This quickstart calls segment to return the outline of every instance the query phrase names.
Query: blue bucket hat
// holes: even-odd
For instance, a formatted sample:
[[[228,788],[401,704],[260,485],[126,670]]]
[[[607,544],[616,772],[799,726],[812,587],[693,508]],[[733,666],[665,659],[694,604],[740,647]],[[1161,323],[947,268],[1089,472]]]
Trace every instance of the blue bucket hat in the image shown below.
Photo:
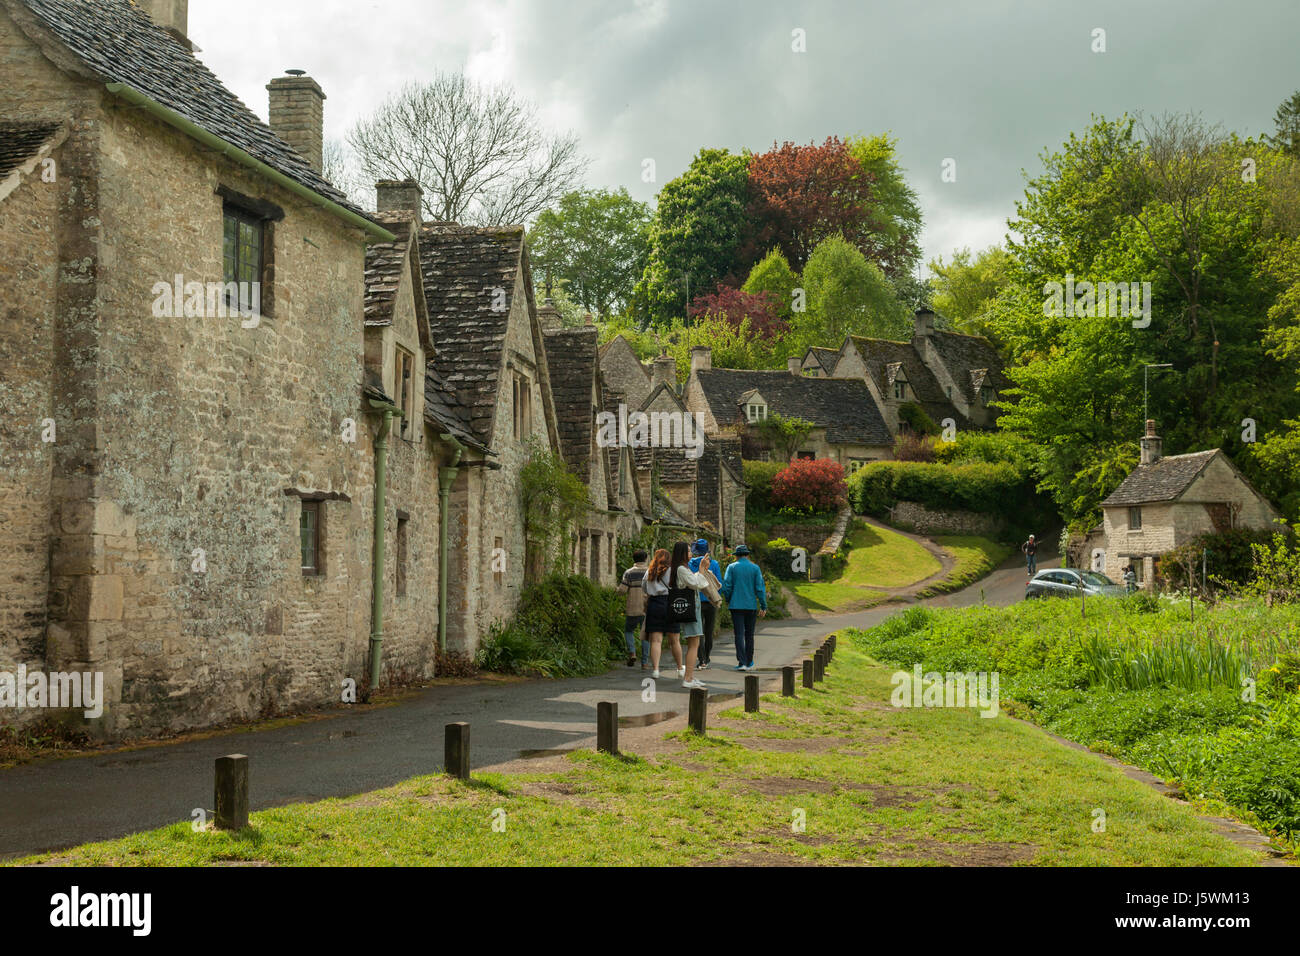
[[[697,556],[701,556],[707,553],[709,549],[709,545],[707,540],[703,538],[700,538],[695,541],[692,550],[693,555]]]
[[[737,545],[733,550],[733,554],[737,556],[744,556],[750,554],[750,550],[747,545],[742,543]]]

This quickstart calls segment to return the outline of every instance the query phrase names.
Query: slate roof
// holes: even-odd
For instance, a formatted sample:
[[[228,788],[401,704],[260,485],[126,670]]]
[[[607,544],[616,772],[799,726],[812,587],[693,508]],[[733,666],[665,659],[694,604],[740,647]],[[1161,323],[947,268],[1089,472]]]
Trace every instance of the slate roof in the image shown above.
[[[458,404],[455,392],[440,379],[434,364],[430,363],[426,370],[425,381],[425,419],[436,427],[444,429],[462,443],[481,450],[486,450],[487,445],[476,436],[464,409]]]
[[[307,163],[294,148],[283,141],[205,67],[184,44],[160,27],[129,0],[18,0],[92,71],[106,82],[121,82],[179,114],[214,135],[233,144],[299,184],[357,214],[367,216]]]
[[[557,418],[562,453],[566,463],[575,474],[586,481],[589,476],[594,427],[593,389],[597,366],[598,330],[593,326],[545,330],[544,340],[551,385],[552,398]]]
[[[381,212],[371,216],[397,237],[396,242],[374,242],[366,248],[364,316],[365,326],[391,326],[396,296],[409,255],[412,220],[408,213]]]
[[[1000,393],[1011,384],[1003,373],[1003,363],[994,346],[985,338],[936,329],[931,336],[931,342],[941,361],[946,365],[959,387],[970,389],[964,398],[972,404],[977,399],[979,386],[990,386]],[[981,376],[967,375],[968,370],[972,372],[982,372]]]
[[[438,223],[422,226],[419,236],[419,250],[431,335],[437,353],[432,363],[447,403],[460,409],[462,418],[479,441],[489,445],[495,413],[504,344],[515,287],[516,275],[523,262],[524,231],[521,226],[475,227]]]
[[[887,400],[892,399],[895,382],[901,372],[911,389],[912,398],[936,424],[951,416],[960,426],[966,421],[948,398],[944,389],[911,343],[851,336],[852,341],[883,397]]]
[[[808,354],[811,354],[826,375],[832,374],[840,353],[838,349],[813,346],[808,349]]]
[[[0,180],[39,152],[42,146],[60,130],[60,123],[28,123],[6,122],[0,124]]]
[[[1113,493],[1102,502],[1102,507],[1124,506],[1175,500],[1182,495],[1216,455],[1220,454],[1219,448],[1206,451],[1160,458],[1154,464],[1137,466]]]
[[[757,389],[768,402],[770,409],[783,416],[803,418],[825,428],[828,442],[840,444],[860,444],[874,446],[892,446],[893,439],[865,383],[855,379],[813,378],[793,375],[788,370],[760,371],[709,369],[695,372],[703,395],[718,426],[725,426],[735,422],[741,413],[740,398],[746,392]]]

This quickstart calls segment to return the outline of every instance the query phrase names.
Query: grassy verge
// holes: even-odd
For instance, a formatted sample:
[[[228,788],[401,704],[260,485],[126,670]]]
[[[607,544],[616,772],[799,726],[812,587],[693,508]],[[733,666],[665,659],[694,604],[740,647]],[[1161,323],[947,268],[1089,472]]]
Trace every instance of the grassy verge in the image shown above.
[[[785,582],[795,594],[802,605],[810,611],[825,613],[841,613],[869,608],[886,600],[890,597],[886,593],[836,581],[810,582]]]
[[[1258,860],[1252,852],[1229,843],[1205,821],[1090,755],[1062,747],[1031,726],[965,709],[900,709],[889,706],[890,672],[842,640],[826,682],[792,700],[765,694],[762,714],[746,715],[737,707],[712,715],[709,738],[648,728],[623,732],[623,746],[635,756],[614,757],[585,751],[550,759],[545,773],[479,773],[470,785],[432,774],[358,796],[258,811],[244,833],[194,832],[187,821],[154,831],[21,860],[81,865],[204,865],[234,863],[285,865],[597,865],[790,864],[1244,865]],[[1107,811],[1105,832],[1092,832],[1095,808]]]
[[[918,599],[961,590],[996,569],[1015,550],[1010,546],[980,536],[940,536],[932,539],[956,558],[956,566],[941,580],[917,593]]]
[[[844,569],[839,579],[841,583],[869,587],[906,587],[938,573],[942,565],[930,552],[912,540],[897,532],[860,523],[847,537],[845,544],[850,549]]]
[[[907,668],[920,664],[926,672],[997,672],[1004,707],[1065,737],[1132,763],[1179,785],[1188,798],[1230,810],[1233,815],[1271,831],[1282,845],[1295,849],[1300,826],[1300,608],[1241,602],[1198,611],[1193,623],[1185,605],[1138,595],[1131,598],[1090,601],[1085,619],[1074,601],[1035,601],[1004,608],[972,608],[959,611],[913,608],[855,637],[865,650],[881,660]]]

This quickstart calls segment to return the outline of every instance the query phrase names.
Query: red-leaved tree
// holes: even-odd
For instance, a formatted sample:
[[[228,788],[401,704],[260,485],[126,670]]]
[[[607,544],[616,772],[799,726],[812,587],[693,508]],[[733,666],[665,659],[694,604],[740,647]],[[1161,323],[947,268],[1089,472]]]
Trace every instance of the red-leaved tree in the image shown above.
[[[719,283],[715,292],[698,295],[693,301],[688,311],[690,317],[707,316],[724,319],[733,326],[739,327],[745,318],[750,318],[752,331],[766,339],[777,338],[789,331],[789,324],[779,315],[780,303],[769,291],[750,293]]]
[[[843,466],[829,459],[796,459],[772,478],[770,498],[778,506],[808,512],[837,511],[847,500],[847,488]]]

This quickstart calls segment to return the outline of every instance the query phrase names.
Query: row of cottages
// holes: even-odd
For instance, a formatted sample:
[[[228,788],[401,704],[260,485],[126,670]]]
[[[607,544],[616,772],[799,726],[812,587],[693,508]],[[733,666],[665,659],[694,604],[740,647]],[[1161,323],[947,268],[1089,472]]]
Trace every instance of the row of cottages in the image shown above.
[[[1102,504],[1103,521],[1087,535],[1085,547],[1091,566],[1114,581],[1122,581],[1124,567],[1132,566],[1141,588],[1153,588],[1156,558],[1204,534],[1224,532],[1236,528],[1268,528],[1281,517],[1276,508],[1248,482],[1221,448],[1166,457],[1154,421],[1148,420],[1140,444],[1139,464]]]
[[[28,671],[102,673],[107,703],[90,730],[117,737],[206,726],[340,700],[349,679],[361,686],[434,675],[440,654],[471,654],[492,622],[511,613],[530,572],[518,478],[533,444],[561,451],[593,487],[593,513],[572,545],[577,568],[611,584],[617,534],[642,520],[631,495],[611,498],[606,457],[590,454],[580,419],[601,400],[592,336],[575,343],[591,355],[584,387],[556,398],[547,364],[574,357],[541,329],[521,228],[478,229],[420,221],[418,190],[410,183],[380,183],[375,215],[356,208],[321,176],[323,92],[309,76],[289,75],[270,81],[270,124],[263,123],[192,55],[182,0],[0,0],[0,382],[0,675]],[[40,719],[50,712],[5,709],[5,721]]]

